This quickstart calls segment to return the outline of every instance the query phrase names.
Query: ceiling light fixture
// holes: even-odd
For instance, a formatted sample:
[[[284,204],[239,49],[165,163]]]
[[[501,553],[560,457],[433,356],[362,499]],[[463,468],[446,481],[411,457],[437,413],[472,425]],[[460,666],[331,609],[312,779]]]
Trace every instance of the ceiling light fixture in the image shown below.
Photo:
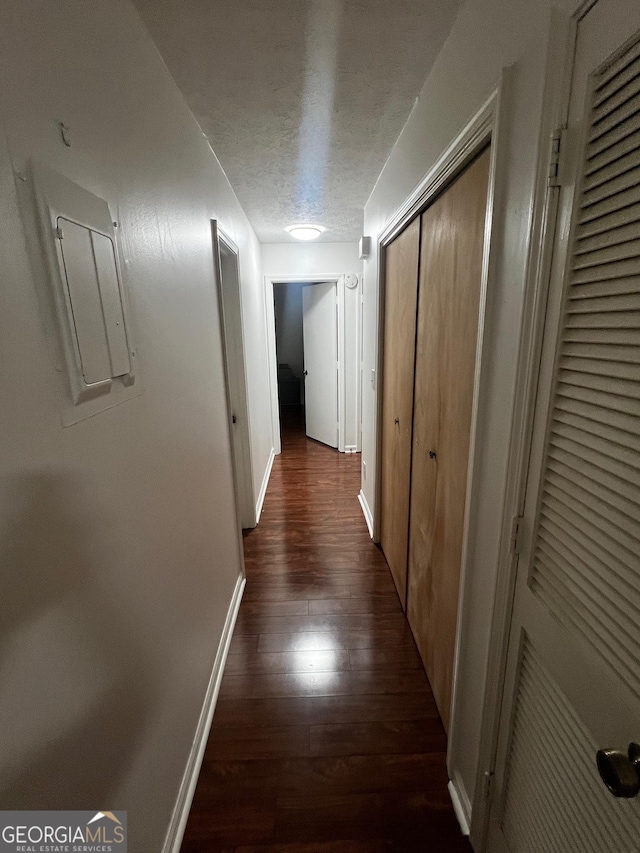
[[[295,239],[303,241],[309,241],[317,239],[326,229],[322,226],[306,224],[288,226],[285,230]]]

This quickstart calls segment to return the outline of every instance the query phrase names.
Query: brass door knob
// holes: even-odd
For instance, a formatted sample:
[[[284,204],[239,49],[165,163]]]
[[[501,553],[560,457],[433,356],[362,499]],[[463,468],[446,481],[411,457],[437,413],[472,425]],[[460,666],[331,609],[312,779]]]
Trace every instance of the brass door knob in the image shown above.
[[[619,798],[635,798],[640,792],[640,744],[633,742],[629,744],[627,754],[613,749],[598,750],[596,757],[597,768],[604,783],[613,795]]]

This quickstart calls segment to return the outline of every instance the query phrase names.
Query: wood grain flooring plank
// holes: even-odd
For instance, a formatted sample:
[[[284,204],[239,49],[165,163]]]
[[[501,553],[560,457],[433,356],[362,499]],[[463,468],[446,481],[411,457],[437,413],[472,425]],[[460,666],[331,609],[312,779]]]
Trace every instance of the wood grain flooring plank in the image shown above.
[[[298,842],[288,843],[278,843],[262,845],[245,845],[236,847],[234,853],[391,853],[399,848],[395,847],[392,841],[377,839],[356,840],[302,843]]]
[[[293,631],[302,632],[330,632],[338,630],[368,630],[374,628],[398,629],[407,624],[401,612],[379,614],[373,613],[337,614],[311,614],[304,616],[281,617],[277,616],[246,615],[241,612],[238,616],[235,630],[239,633],[246,634],[285,633]]]
[[[232,759],[255,760],[255,759],[309,755],[309,727],[301,725],[255,728],[239,726],[237,727],[213,728],[204,755],[209,759],[221,760]]]
[[[239,613],[245,616],[259,615],[260,616],[302,616],[307,615],[309,611],[308,602],[306,599],[295,600],[262,600],[256,601],[243,598]]]
[[[310,729],[310,755],[332,755],[391,754],[433,752],[441,753],[446,750],[446,739],[440,718],[435,715],[421,720],[313,725]]]
[[[319,599],[308,602],[310,615],[323,614],[353,613],[357,614],[368,613],[393,613],[402,611],[398,597],[394,594],[376,596],[341,598]]]
[[[299,582],[285,581],[275,581],[268,583],[247,585],[243,597],[243,602],[248,601],[254,602],[304,600],[330,597],[335,598],[351,598],[354,594],[354,586],[339,581],[339,579],[333,584],[328,581],[310,582],[302,578]]]
[[[372,722],[412,721],[438,717],[437,707],[428,693],[408,694],[365,694],[306,697],[289,697],[220,699],[217,704],[213,722],[214,728],[251,726],[250,727],[337,724]]]
[[[275,651],[337,649],[377,648],[386,649],[408,644],[414,646],[414,641],[410,630],[406,624],[396,628],[387,628],[360,630],[340,630],[332,632],[291,632],[279,634],[260,634],[258,640],[257,651],[262,652]]]
[[[238,654],[227,658],[226,672],[232,675],[246,673],[254,674],[261,673],[293,673],[338,672],[350,669],[350,660],[348,650],[325,649],[321,650],[291,651]]]
[[[254,681],[254,677],[244,672],[236,675],[231,675],[225,672],[220,685],[219,698],[226,698],[249,697],[252,693]]]
[[[229,656],[238,654],[258,651],[259,635],[234,634],[229,645]]]
[[[381,549],[371,542],[356,496],[360,487],[360,457],[342,454],[305,438],[298,413],[283,414],[283,452],[275,461],[258,528],[243,533],[247,581],[182,847],[182,853],[457,853],[470,853],[471,847],[459,831],[447,790],[446,739],[428,681]]]
[[[304,842],[325,840],[383,838],[403,843],[405,850],[437,851],[452,853],[469,850],[468,843],[459,832],[450,804],[441,797],[434,800],[420,791],[406,794],[357,794],[319,798],[307,797],[280,799],[278,805],[275,832],[276,839]]]
[[[273,674],[255,676],[252,685],[252,698],[273,696],[300,696],[361,694],[430,692],[430,687],[423,669],[405,671],[389,672],[371,670],[344,672]]]
[[[422,669],[422,662],[416,647],[409,644],[392,648],[368,648],[350,649],[349,654],[352,670],[368,670],[381,669],[385,671],[399,669]]]

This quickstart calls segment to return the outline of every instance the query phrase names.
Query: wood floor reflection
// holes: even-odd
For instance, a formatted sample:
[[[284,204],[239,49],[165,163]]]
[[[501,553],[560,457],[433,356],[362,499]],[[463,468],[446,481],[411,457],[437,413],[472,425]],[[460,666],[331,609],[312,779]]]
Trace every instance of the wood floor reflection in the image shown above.
[[[276,458],[259,527],[244,536],[247,582],[181,853],[381,853],[385,851],[469,852],[472,848],[460,833],[448,796],[445,761],[446,739],[422,665],[382,553],[371,541],[357,500],[360,481],[360,455],[344,455],[305,438],[300,418],[292,415],[283,426],[283,453]]]

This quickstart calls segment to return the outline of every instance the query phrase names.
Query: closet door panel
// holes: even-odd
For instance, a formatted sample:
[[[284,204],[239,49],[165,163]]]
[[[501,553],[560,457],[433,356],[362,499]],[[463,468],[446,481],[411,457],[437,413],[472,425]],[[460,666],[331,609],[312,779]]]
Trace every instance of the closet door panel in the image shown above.
[[[448,730],[452,689],[460,573],[475,370],[478,320],[490,154],[487,148],[422,216],[422,231],[415,381],[415,404],[409,560],[408,616],[445,726]]]
[[[381,517],[381,546],[391,570],[403,608],[406,604],[406,586],[408,547],[414,369],[415,363],[415,339],[420,228],[420,222],[417,218],[387,247],[385,278],[382,403]]]

